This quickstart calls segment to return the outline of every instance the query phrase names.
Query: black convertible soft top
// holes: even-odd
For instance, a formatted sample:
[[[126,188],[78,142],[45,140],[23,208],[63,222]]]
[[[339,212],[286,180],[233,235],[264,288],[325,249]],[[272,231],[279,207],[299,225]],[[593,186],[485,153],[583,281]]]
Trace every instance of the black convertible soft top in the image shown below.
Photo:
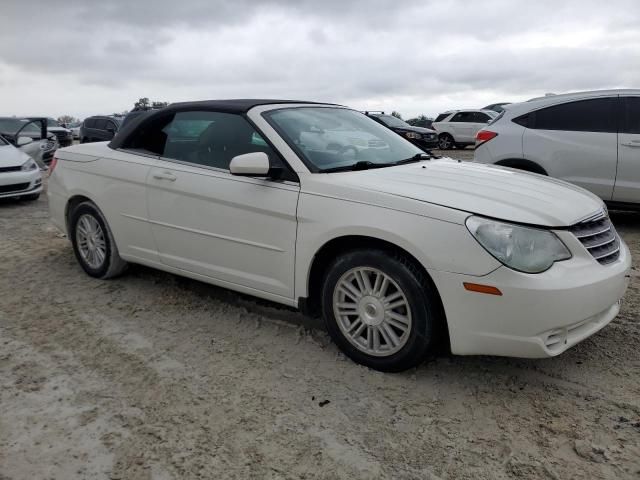
[[[109,144],[110,148],[115,149],[120,148],[126,141],[129,136],[139,125],[152,117],[161,116],[182,111],[195,109],[217,111],[227,113],[244,114],[254,107],[263,105],[282,104],[286,104],[335,105],[327,103],[293,100],[263,99],[230,99],[226,100],[211,100],[173,103],[166,107],[159,110],[152,110],[127,124],[120,130]]]

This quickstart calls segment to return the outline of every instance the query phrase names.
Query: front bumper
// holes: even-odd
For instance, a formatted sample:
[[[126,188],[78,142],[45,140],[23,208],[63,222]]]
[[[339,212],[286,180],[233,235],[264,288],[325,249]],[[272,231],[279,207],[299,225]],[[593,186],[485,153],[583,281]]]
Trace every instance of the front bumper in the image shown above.
[[[7,172],[0,173],[0,198],[12,198],[39,193],[42,191],[42,175],[39,169],[28,171]]]
[[[420,139],[411,139],[405,138],[421,149],[426,150],[437,149],[439,145],[439,140],[436,134],[434,140]]]
[[[452,353],[466,355],[479,354],[534,358],[552,357],[559,354],[603,328],[618,314],[620,303],[628,285],[631,257],[627,246],[621,239],[621,253],[617,261],[608,265],[600,265],[586,251],[575,253],[572,259],[554,264],[548,271],[534,275],[517,272],[506,267],[501,267],[487,275],[481,277],[441,272],[431,272],[442,299],[448,322]],[[484,294],[468,291],[463,288],[464,282],[495,286],[502,292],[502,296]]]

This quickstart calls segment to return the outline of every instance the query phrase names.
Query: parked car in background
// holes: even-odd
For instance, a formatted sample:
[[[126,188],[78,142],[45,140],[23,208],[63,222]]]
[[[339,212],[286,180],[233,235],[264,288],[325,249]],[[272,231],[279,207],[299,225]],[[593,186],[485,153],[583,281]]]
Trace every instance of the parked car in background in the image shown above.
[[[68,235],[78,262],[88,275],[105,279],[123,273],[128,262],[143,264],[323,315],[332,340],[353,360],[378,370],[398,372],[416,365],[439,347],[450,348],[454,353],[541,357],[555,356],[606,326],[618,314],[632,264],[629,250],[614,230],[601,199],[573,185],[518,171],[444,159],[437,160],[387,128],[357,112],[341,106],[278,100],[232,100],[179,103],[152,113],[120,132],[110,143],[76,145],[58,150],[47,189],[52,222]],[[331,129],[347,132],[353,148],[329,149],[330,135],[321,144],[322,132]],[[360,148],[359,140],[376,138],[385,148]],[[313,144],[301,140],[308,133],[318,133]]]
[[[439,140],[439,148],[445,150],[455,147],[462,149],[469,145],[475,145],[475,134],[484,127],[493,119],[498,116],[498,113],[491,110],[453,110],[440,114],[432,124],[433,129],[437,132]]]
[[[496,112],[499,113],[503,111],[505,106],[512,104],[509,102],[504,102],[502,103],[496,103],[488,105],[482,108],[481,110],[491,110]]]
[[[439,143],[437,133],[433,130],[425,128],[413,126],[402,120],[392,115],[381,112],[374,112],[366,111],[364,114],[390,129],[420,148],[425,151],[432,149],[437,148]]]
[[[32,157],[21,151],[0,135],[0,198],[20,198],[26,200],[34,200],[38,199],[42,190],[42,175],[35,160]],[[31,139],[26,136],[22,136],[18,143],[23,143]]]
[[[122,117],[106,116],[93,116],[85,119],[83,122],[79,132],[80,139],[80,143],[84,143],[108,141],[112,139],[120,128],[123,119]]]
[[[640,90],[608,90],[602,91],[584,92],[550,96],[509,106],[494,122],[476,135],[477,146],[474,155],[475,162],[501,165],[559,178],[580,186],[592,192],[613,206],[640,209]]]
[[[32,120],[38,120],[41,118],[45,118],[46,121],[47,131],[55,135],[61,147],[69,146],[72,144],[73,138],[72,132],[68,129],[60,125],[55,119],[48,117],[26,117]]]
[[[59,146],[57,138],[54,134],[47,131],[46,123],[46,118],[33,119],[14,117],[0,117],[0,134],[14,146],[34,159],[42,169],[46,168],[45,164],[50,162],[55,151]]]
[[[82,124],[82,122],[77,122],[79,123],[75,123],[68,125],[68,129],[72,132],[72,137],[75,141],[76,140],[80,138],[80,128]]]

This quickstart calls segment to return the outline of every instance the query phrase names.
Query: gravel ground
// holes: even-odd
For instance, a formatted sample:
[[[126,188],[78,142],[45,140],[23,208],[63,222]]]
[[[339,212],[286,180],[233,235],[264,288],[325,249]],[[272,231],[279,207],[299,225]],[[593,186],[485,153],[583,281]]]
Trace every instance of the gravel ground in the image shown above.
[[[107,282],[86,277],[75,261],[70,244],[49,224],[45,196],[39,202],[0,202],[0,479],[153,479],[222,478],[247,479],[313,478],[474,479],[636,479],[640,478],[640,285],[636,265],[620,316],[604,330],[559,357],[538,361],[487,357],[443,357],[403,374],[382,374],[356,365],[342,356],[319,325],[284,307],[142,267],[134,267],[123,277]],[[640,214],[613,213],[613,218],[636,257],[640,259]]]

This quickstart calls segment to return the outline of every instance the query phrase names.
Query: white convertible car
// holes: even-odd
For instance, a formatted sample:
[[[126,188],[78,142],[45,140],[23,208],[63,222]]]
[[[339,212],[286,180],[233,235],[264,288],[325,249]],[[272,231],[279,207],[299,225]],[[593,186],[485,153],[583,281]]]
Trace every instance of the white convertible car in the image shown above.
[[[107,279],[123,272],[128,262],[147,265],[323,315],[333,340],[352,360],[382,371],[399,371],[413,366],[442,345],[454,353],[541,357],[555,356],[607,325],[616,315],[627,284],[631,260],[629,250],[617,234],[600,199],[579,187],[537,175],[498,167],[431,158],[409,142],[359,112],[341,106],[277,100],[230,100],[177,103],[131,122],[109,143],[91,143],[60,149],[52,165],[48,191],[52,220],[68,234],[81,267],[91,276]],[[386,148],[328,148],[317,143],[323,131],[362,132],[351,137],[375,139]],[[312,131],[314,144],[304,143]]]

